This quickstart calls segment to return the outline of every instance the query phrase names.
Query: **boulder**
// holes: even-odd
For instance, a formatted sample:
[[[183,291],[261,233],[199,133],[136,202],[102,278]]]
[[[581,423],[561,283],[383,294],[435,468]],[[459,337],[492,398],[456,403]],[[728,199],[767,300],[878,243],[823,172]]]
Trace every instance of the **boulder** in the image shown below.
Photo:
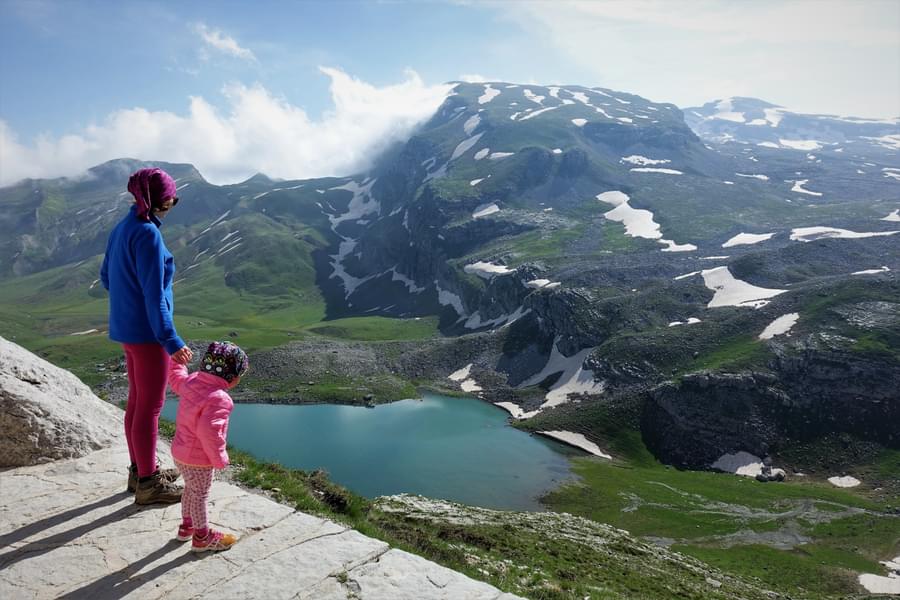
[[[70,372],[55,366],[12,342],[0,337],[0,468],[26,466],[60,459],[81,457],[93,451],[109,446],[123,434],[122,411],[94,395],[90,389]]]

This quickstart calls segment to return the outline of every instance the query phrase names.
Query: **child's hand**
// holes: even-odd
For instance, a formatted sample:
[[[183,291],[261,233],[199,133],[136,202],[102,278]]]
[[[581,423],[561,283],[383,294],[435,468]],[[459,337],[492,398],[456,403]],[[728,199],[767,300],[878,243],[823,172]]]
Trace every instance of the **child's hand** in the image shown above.
[[[183,365],[187,365],[193,358],[193,354],[189,347],[184,346],[172,355],[172,359],[176,362]]]

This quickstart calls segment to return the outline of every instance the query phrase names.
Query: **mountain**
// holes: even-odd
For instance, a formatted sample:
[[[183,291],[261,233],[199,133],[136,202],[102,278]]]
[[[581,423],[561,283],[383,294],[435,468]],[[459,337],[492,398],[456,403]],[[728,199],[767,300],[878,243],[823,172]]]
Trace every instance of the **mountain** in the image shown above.
[[[482,393],[534,427],[545,421],[581,433],[598,444],[610,443],[609,423],[584,415],[614,412],[625,428],[636,429],[660,459],[688,468],[708,468],[724,455],[741,451],[787,457],[791,441],[809,443],[840,432],[890,447],[900,443],[890,426],[900,411],[892,383],[900,379],[897,267],[900,260],[896,152],[849,139],[895,135],[896,125],[796,115],[757,100],[734,99],[683,112],[675,106],[604,88],[493,83],[458,85],[437,112],[406,141],[383,154],[367,174],[299,181],[274,181],[261,174],[237,185],[212,186],[192,166],[157,163],[177,177],[181,204],[165,221],[164,234],[180,268],[176,277],[179,326],[196,338],[246,331],[250,345],[273,348],[324,319],[438,317],[441,333],[452,338],[478,332],[491,343],[447,361],[442,349],[428,365],[391,362],[391,373],[448,385],[447,374],[465,370],[464,389],[486,388]],[[141,161],[117,160],[96,167],[79,179],[27,180],[2,190],[0,325],[68,358],[80,342],[68,334],[104,329],[105,297],[96,274],[108,231],[128,207],[124,183]],[[843,122],[844,145],[815,155],[791,148],[755,146],[741,138],[761,132],[791,140],[818,123],[820,138]],[[296,361],[272,362],[273,379],[293,380]],[[738,420],[753,415],[746,427],[731,427],[729,398],[743,397]],[[732,142],[716,143],[715,127],[730,127]],[[861,394],[877,400],[861,408],[854,400]]]
[[[754,98],[734,97],[707,103],[702,106],[683,109],[686,123],[703,139],[715,142],[733,142],[751,144],[765,148],[781,148],[812,152],[816,151],[846,153],[861,161],[869,154],[891,158],[895,164],[900,154],[900,117],[891,119],[870,119],[832,115],[803,114]]]
[[[161,166],[178,179],[180,203],[163,222],[163,234],[176,259],[176,323],[185,339],[235,338],[250,351],[254,375],[234,393],[238,401],[369,403],[408,397],[421,387],[476,395],[510,412],[516,427],[560,436],[600,458],[575,464],[581,480],[545,498],[553,509],[608,522],[799,598],[856,594],[858,573],[876,573],[898,538],[895,500],[900,494],[900,395],[900,203],[897,123],[797,114],[759,100],[736,98],[685,110],[608,88],[460,82],[434,115],[406,141],[388,149],[365,174],[280,182],[260,174],[236,185],[211,185],[190,165],[119,159],[97,166],[81,177],[23,181],[0,190],[0,334],[73,371],[114,402],[123,392],[119,350],[105,338],[107,295],[96,280],[108,232],[128,209],[127,175],[141,166]],[[516,535],[481,528],[475,536],[492,553]],[[764,484],[694,470],[742,472],[784,484]]]

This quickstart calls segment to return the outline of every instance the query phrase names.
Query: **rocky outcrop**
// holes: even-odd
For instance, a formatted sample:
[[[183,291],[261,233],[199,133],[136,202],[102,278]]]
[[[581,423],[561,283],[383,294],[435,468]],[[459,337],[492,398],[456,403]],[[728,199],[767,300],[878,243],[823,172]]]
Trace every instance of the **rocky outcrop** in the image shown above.
[[[745,451],[761,456],[773,453],[793,441],[810,441],[835,433],[844,433],[889,447],[900,447],[900,435],[896,425],[900,420],[900,394],[896,388],[900,377],[900,362],[874,358],[870,355],[849,349],[840,336],[818,333],[788,345],[775,347],[776,356],[771,365],[773,372],[720,373],[700,372],[686,375],[678,382],[665,382],[648,392],[641,423],[642,435],[649,448],[663,461],[684,468],[705,468],[724,454]]]
[[[51,364],[0,336],[0,467],[14,467],[38,464],[64,458],[76,458],[108,446],[121,436],[121,411],[95,396],[88,387],[72,374]]]

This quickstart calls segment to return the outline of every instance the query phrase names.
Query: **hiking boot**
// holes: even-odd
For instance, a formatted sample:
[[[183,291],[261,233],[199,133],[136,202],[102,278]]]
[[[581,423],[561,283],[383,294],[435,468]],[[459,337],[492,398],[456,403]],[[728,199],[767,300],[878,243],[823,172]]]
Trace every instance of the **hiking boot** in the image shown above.
[[[181,500],[182,488],[163,478],[160,472],[152,474],[151,479],[141,482],[139,481],[136,487],[135,498],[135,504],[144,505],[155,504],[159,503],[166,504],[176,503]]]
[[[195,534],[192,540],[192,545],[191,550],[196,553],[225,551],[232,547],[238,539],[233,535],[209,529],[205,538],[198,538]]]
[[[159,472],[161,478],[171,483],[174,483],[180,475],[179,471],[175,468],[162,469],[158,462],[157,465],[157,469]],[[129,470],[127,489],[127,493],[134,493],[136,490],[138,482],[137,465],[130,465]]]
[[[190,526],[183,523],[179,526],[178,532],[175,539],[180,542],[184,542],[188,541],[192,539],[194,534],[194,528]]]

